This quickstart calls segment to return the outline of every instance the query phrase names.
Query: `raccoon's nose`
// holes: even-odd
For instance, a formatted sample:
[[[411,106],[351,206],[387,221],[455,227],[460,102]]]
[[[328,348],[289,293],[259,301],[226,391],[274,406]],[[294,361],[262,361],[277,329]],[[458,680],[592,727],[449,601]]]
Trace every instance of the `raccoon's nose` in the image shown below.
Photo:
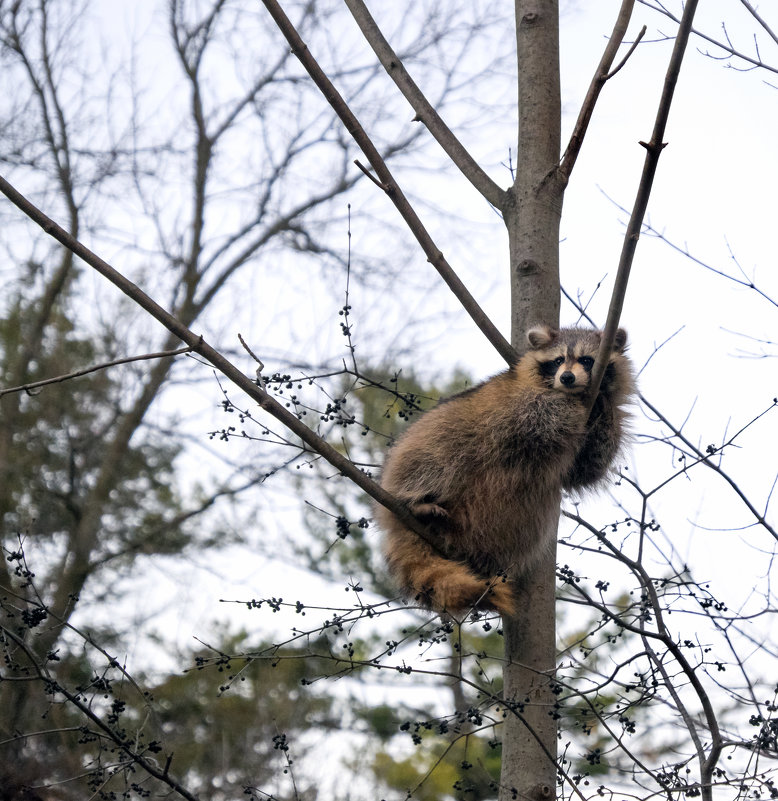
[[[575,383],[576,379],[574,373],[570,371],[566,371],[562,373],[559,380],[565,386],[571,386]]]

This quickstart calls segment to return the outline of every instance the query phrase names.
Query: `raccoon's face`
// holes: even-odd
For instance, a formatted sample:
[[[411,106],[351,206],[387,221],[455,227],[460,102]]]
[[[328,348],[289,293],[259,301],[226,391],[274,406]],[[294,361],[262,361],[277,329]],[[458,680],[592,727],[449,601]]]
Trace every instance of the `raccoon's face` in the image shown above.
[[[588,352],[576,352],[582,349],[570,348],[564,348],[564,352],[538,353],[538,366],[540,374],[548,386],[554,389],[575,394],[585,392],[589,385],[590,374],[596,357]]]
[[[528,339],[532,348],[530,352],[536,361],[540,378],[550,388],[572,394],[582,394],[588,389],[592,370],[601,339],[601,332],[583,329],[562,329],[558,331],[545,327],[529,329]],[[626,333],[620,328],[616,338],[614,353],[622,353],[626,343]]]

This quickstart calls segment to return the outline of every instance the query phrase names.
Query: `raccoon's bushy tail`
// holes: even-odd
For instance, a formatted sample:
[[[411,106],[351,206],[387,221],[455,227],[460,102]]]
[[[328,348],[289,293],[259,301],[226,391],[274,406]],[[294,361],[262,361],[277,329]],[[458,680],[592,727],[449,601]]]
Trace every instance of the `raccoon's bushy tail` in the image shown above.
[[[494,610],[503,615],[512,615],[515,611],[514,594],[506,578],[499,575],[490,579],[479,576],[465,563],[444,558],[410,531],[389,533],[384,547],[389,569],[407,596],[438,613],[445,612],[456,615],[468,612],[473,609]]]

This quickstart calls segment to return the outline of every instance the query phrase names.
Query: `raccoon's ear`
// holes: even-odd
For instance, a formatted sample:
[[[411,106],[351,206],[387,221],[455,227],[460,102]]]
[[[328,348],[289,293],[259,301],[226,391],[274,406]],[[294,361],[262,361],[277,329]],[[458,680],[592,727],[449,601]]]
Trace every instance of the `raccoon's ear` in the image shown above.
[[[625,330],[620,327],[615,334],[614,343],[614,350],[618,352],[622,352],[625,350],[627,343],[627,334]]]
[[[539,349],[548,346],[554,342],[557,337],[559,332],[546,325],[541,325],[532,327],[528,330],[526,335],[529,345],[534,349]]]

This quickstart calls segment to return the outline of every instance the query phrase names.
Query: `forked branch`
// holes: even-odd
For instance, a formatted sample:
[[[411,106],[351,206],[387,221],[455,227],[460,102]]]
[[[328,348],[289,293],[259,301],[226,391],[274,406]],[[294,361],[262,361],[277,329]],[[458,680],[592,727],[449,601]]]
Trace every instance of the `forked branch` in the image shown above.
[[[279,4],[276,0],[263,0],[264,4],[289,44],[292,50],[361,149],[367,158],[384,190],[395,205],[427,257],[476,324],[506,362],[511,363],[517,358],[514,350],[485,313],[456,274],[434,242],[408,200],[403,193],[377,149],[343,98],[326,75]]]
[[[402,61],[390,45],[362,0],[344,0],[365,38],[389,76],[394,82],[415,111],[417,120],[424,124],[452,161],[477,190],[494,206],[501,209],[506,197],[506,192],[489,177],[448,127],[417,85],[405,68]]]
[[[599,95],[607,80],[615,74],[624,64],[636,47],[646,30],[644,25],[626,56],[612,72],[611,66],[626,33],[634,6],[634,0],[623,0],[616,22],[605,50],[593,77],[580,111],[571,137],[560,164],[560,171],[566,182],[569,178],[578,156]]]
[[[603,336],[591,377],[591,404],[593,405],[608,363],[618,326],[635,251],[640,234],[660,155],[666,144],[663,139],[676,84],[691,30],[698,0],[687,0],[667,70],[662,93],[650,141],[640,143],[646,150],[643,170],[632,212],[626,231]]]

